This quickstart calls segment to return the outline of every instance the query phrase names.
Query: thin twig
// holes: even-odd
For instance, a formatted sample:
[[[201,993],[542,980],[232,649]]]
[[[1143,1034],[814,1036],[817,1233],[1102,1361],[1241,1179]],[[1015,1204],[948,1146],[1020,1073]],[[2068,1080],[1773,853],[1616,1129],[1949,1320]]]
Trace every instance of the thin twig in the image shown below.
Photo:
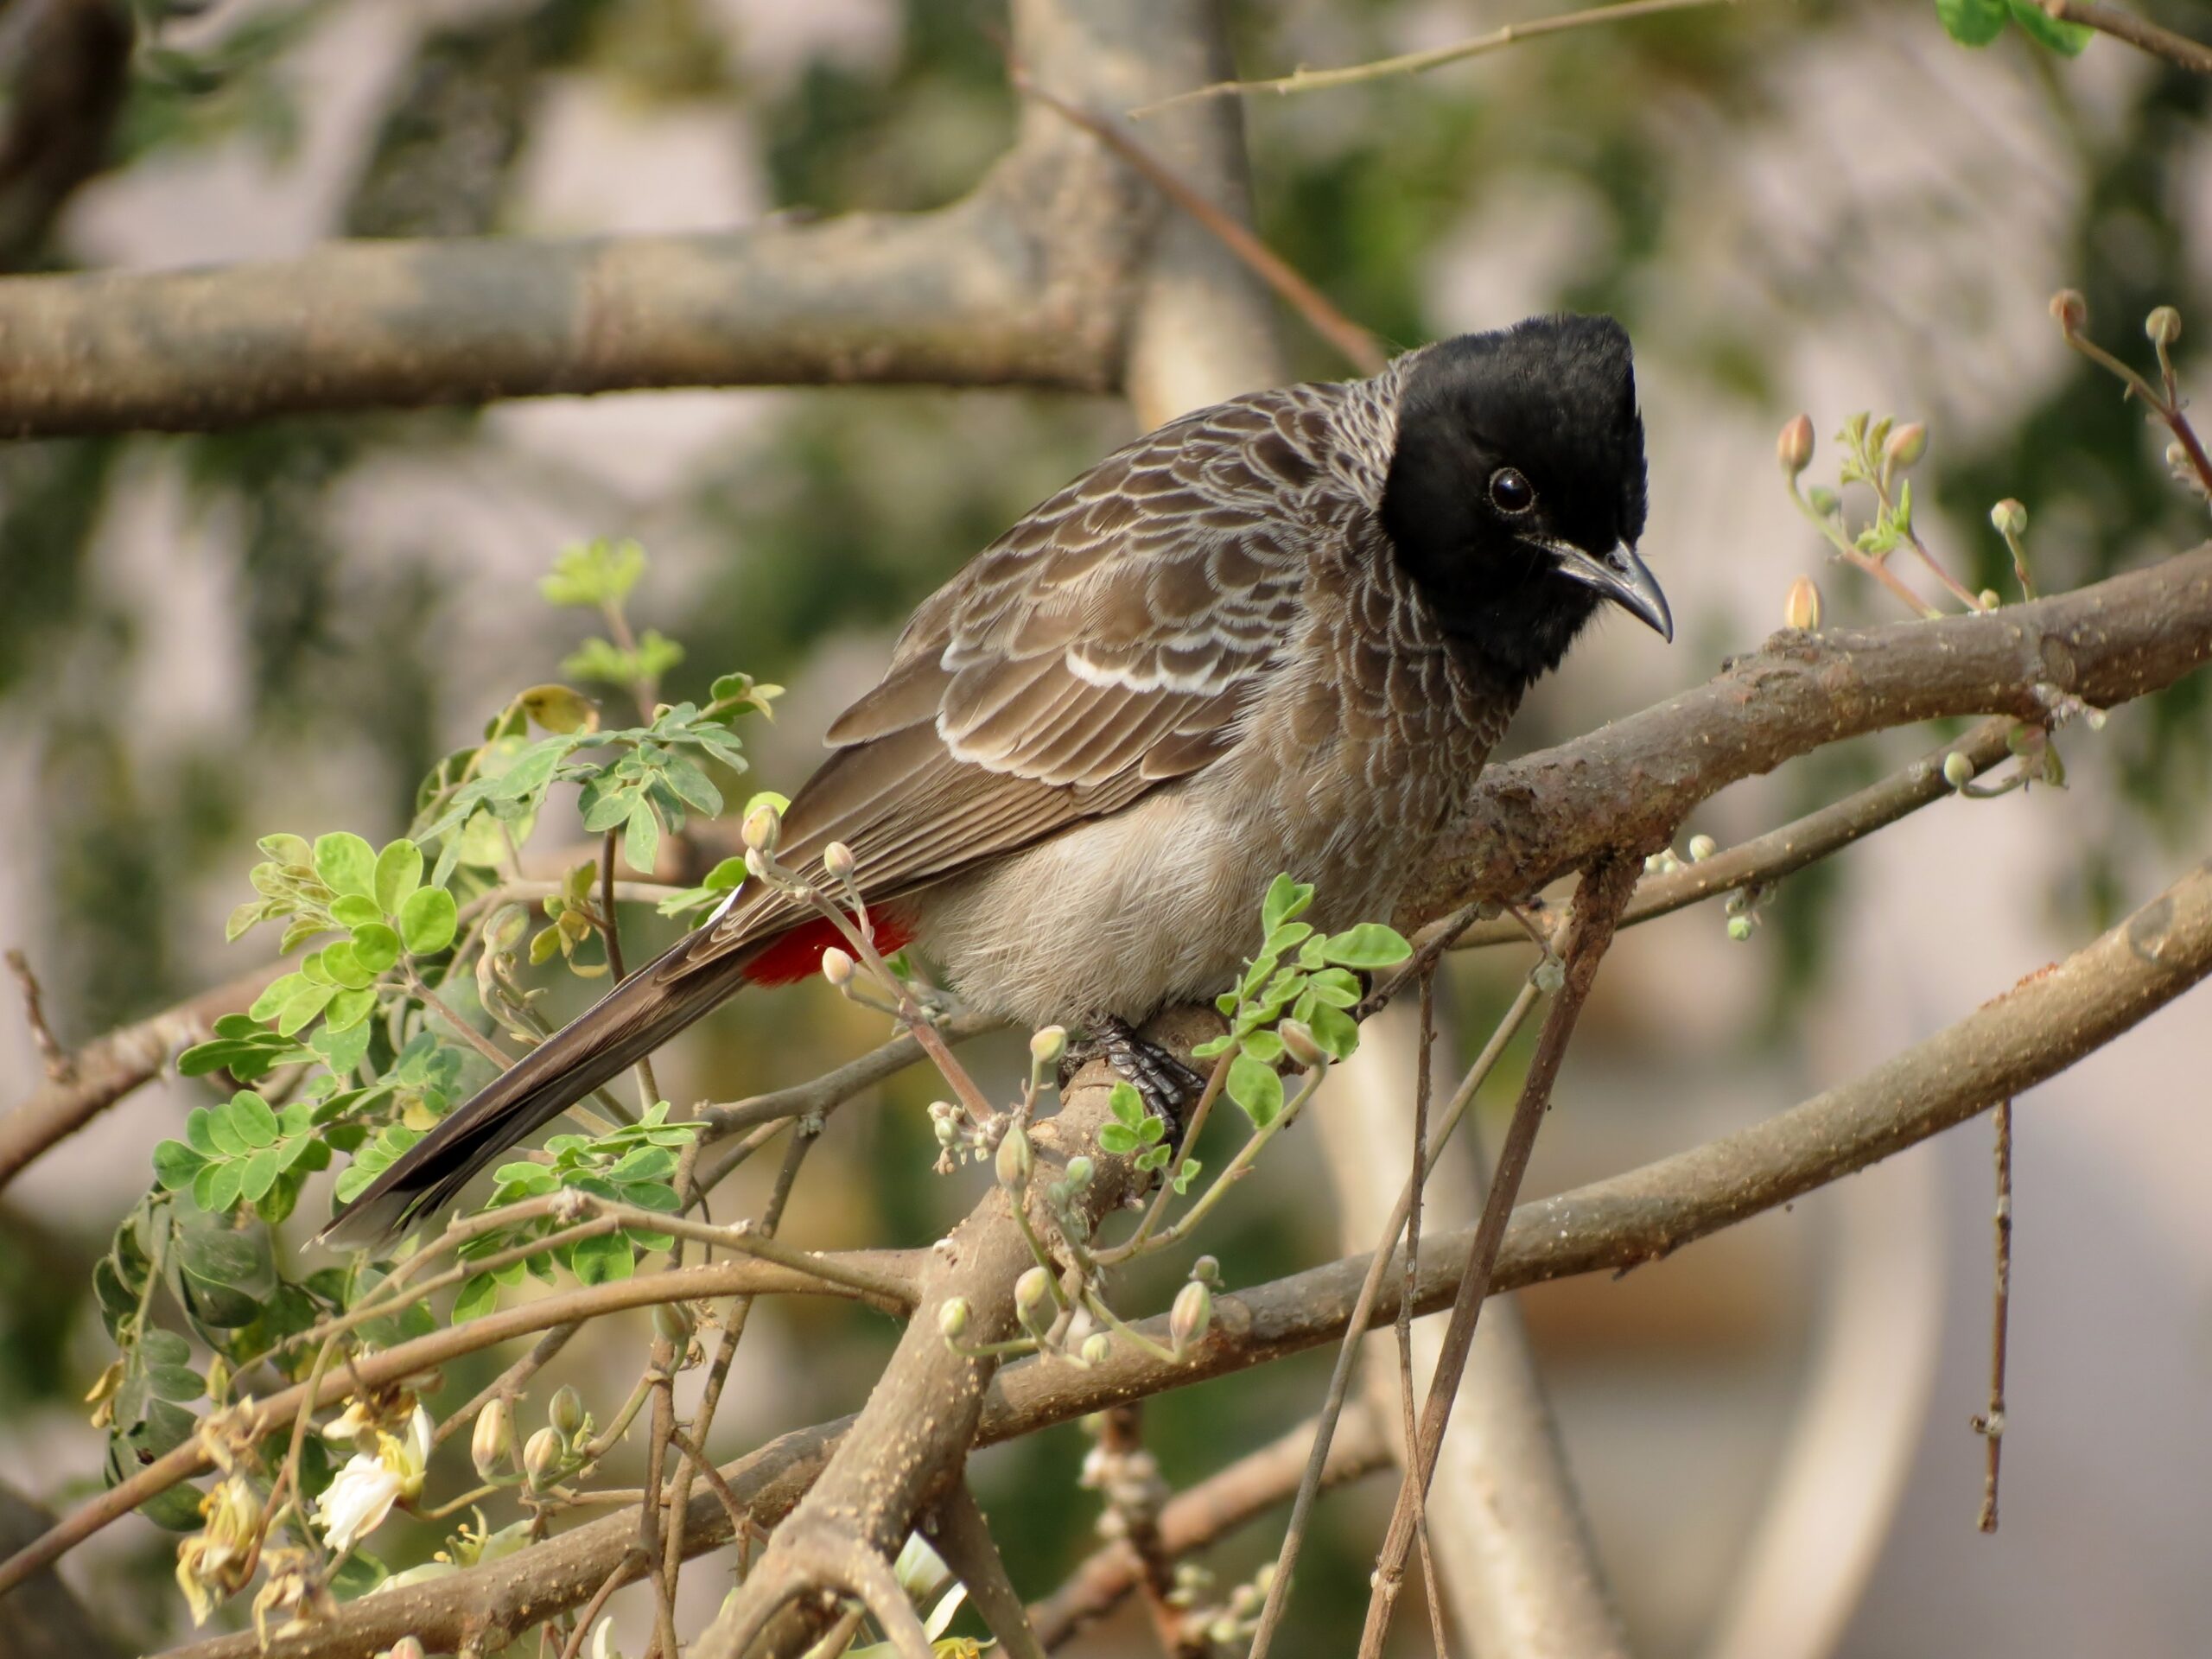
[[[1309,1421],[1170,1498],[1160,1513],[1158,1529],[1162,1549],[1171,1560],[1211,1545],[1294,1495],[1311,1448],[1318,1423]],[[1092,1553],[1054,1593],[1030,1608],[1033,1622],[1046,1647],[1055,1647],[1105,1615],[1142,1583],[1148,1568],[1126,1541],[1116,1541]],[[1372,1412],[1356,1405],[1341,1423],[1325,1459],[1323,1487],[1334,1488],[1390,1465],[1389,1443]]]
[[[1173,1554],[1166,1548],[1159,1522],[1169,1494],[1154,1458],[1145,1446],[1142,1435],[1142,1402],[1131,1402],[1112,1407],[1099,1415],[1096,1465],[1086,1465],[1084,1484],[1096,1484],[1104,1498],[1108,1520],[1101,1521],[1102,1532],[1110,1525],[1133,1553],[1139,1566],[1137,1582],[1156,1637],[1168,1659],[1181,1659],[1188,1642],[1184,1611],[1171,1599],[1176,1588]]]
[[[433,1446],[442,1445],[465,1424],[470,1424],[494,1397],[516,1398],[536,1372],[558,1354],[582,1327],[579,1322],[554,1326],[543,1333],[531,1348],[462,1407],[438,1423],[431,1439]]]
[[[1287,1606],[1287,1597],[1313,1505],[1321,1489],[1336,1428],[1346,1400],[1360,1339],[1367,1331],[1394,1252],[1406,1226],[1419,1185],[1425,1182],[1464,1114],[1541,995],[1532,977],[1524,986],[1459,1084],[1420,1167],[1412,1169],[1364,1269],[1317,1420],[1316,1430],[1256,1629],[1249,1659],[1263,1659]]]
[[[28,1026],[49,1082],[64,1085],[74,1080],[76,1070],[67,1050],[60,1042],[48,1023],[43,1012],[41,987],[22,950],[11,948],[4,953],[5,966],[19,983]]]
[[[1418,1051],[1413,1129],[1409,1160],[1411,1199],[1407,1214],[1400,1306],[1394,1323],[1405,1446],[1410,1450],[1417,1438],[1411,1313],[1419,1281],[1419,1245],[1427,1164],[1426,1154],[1434,1039],[1434,969],[1423,976],[1420,987]],[[1424,1491],[1416,1508],[1416,1529],[1431,1628],[1433,1651],[1437,1659],[1447,1659],[1449,1646],[1443,1624],[1442,1585],[1435,1567]]]
[[[2212,75],[2212,49],[2102,0],[2042,0],[2044,10],[2055,20],[2075,23],[2101,32],[2198,74]]]
[[[652,1413],[637,1539],[655,1594],[655,1626],[645,1659],[679,1659],[678,1642],[674,1623],[673,1576],[663,1559],[661,1525],[664,1471],[670,1442],[674,1433],[673,1375],[675,1355],[672,1342],[657,1334],[650,1351],[648,1375],[652,1395]]]
[[[1630,858],[1616,857],[1595,863],[1578,887],[1564,952],[1566,979],[1549,1011],[1503,1146],[1434,1369],[1417,1442],[1409,1448],[1397,1504],[1381,1552],[1361,1646],[1361,1659],[1379,1659],[1412,1543],[1420,1501],[1433,1475],[1510,1217],[1566,1050],[1598,968],[1636,883],[1637,863]]]
[[[1985,1491],[1976,1525],[1983,1534],[1998,1530],[2001,1450],[2005,1425],[2005,1387],[2008,1338],[2012,1217],[2012,1102],[2008,1099],[1999,1103],[1994,1115],[1994,1154],[1996,1198],[1993,1220],[1994,1253],[1990,1391],[1986,1411],[1971,1421],[1973,1427],[1986,1439]]]
[[[1225,249],[1296,312],[1364,376],[1380,372],[1389,360],[1371,334],[1342,313],[1325,296],[1249,229],[1205,197],[1111,120],[1069,103],[1037,85],[1020,63],[1008,66],[1012,86],[1092,135],[1220,242]],[[1669,4],[1713,3],[1714,0],[1664,0]]]
[[[1505,26],[1455,43],[1353,66],[1322,70],[1300,69],[1278,78],[1214,83],[1132,110],[1129,114],[1139,118],[1195,100],[1265,92],[1284,94],[1334,88],[1400,75],[1419,73],[1541,36],[1719,3],[1734,3],[1736,0],[1629,0],[1628,3],[1600,7]]]

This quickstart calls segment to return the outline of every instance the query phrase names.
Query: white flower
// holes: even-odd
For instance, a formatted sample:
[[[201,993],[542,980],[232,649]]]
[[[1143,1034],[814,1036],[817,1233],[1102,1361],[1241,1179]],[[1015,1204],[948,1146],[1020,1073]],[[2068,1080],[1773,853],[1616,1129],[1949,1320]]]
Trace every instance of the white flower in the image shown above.
[[[345,1554],[382,1523],[396,1502],[417,1497],[422,1489],[430,1443],[431,1426],[427,1412],[418,1404],[411,1416],[404,1440],[380,1432],[375,1453],[356,1452],[318,1499],[316,1518],[332,1550]]]

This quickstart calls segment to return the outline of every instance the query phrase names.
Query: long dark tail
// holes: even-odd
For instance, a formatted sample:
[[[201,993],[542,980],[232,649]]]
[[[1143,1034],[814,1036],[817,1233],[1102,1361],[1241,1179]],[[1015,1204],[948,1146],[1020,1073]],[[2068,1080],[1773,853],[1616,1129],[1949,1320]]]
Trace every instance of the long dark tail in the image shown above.
[[[628,1068],[742,988],[759,948],[739,949],[693,965],[700,935],[693,935],[614,988],[588,1010],[555,1033],[440,1122],[377,1178],[319,1236],[319,1241],[346,1249],[379,1244],[452,1203],[474,1175],[556,1115]]]

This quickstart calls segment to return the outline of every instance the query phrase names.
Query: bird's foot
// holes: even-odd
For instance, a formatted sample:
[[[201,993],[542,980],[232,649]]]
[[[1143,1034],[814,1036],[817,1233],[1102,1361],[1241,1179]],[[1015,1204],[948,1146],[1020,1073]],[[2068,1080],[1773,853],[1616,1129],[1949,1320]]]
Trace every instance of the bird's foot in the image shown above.
[[[1103,1056],[1119,1075],[1135,1088],[1148,1110],[1166,1123],[1173,1137],[1179,1138],[1187,1109],[1198,1101],[1206,1080],[1169,1050],[1141,1036],[1128,1023],[1114,1016],[1101,1020],[1083,1038],[1070,1041],[1060,1065],[1059,1077],[1063,1088],[1088,1061]]]

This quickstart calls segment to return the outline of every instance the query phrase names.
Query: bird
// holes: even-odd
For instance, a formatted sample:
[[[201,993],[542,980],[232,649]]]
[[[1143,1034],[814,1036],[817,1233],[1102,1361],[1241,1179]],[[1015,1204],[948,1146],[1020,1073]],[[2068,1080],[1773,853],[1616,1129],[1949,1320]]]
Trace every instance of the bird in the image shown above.
[[[1053,1021],[1090,1034],[1154,1099],[1177,1083],[1134,1029],[1161,1007],[1214,996],[1240,971],[1265,890],[1280,872],[1317,886],[1311,920],[1329,928],[1382,917],[1449,828],[1523,695],[1608,604],[1673,639],[1668,601],[1637,549],[1647,517],[1646,453],[1629,334],[1609,316],[1554,314],[1408,350],[1371,378],[1263,390],[1180,416],[1124,446],[1034,508],[921,604],[903,630],[882,678],[828,728],[829,756],[783,810],[778,860],[804,873],[843,842],[885,954],[916,944],[969,1007],[1035,1028]],[[744,988],[792,982],[817,971],[833,925],[773,885],[747,884],[717,913],[446,1116],[340,1211],[322,1236],[340,1245],[383,1243],[442,1210],[495,1157]]]

